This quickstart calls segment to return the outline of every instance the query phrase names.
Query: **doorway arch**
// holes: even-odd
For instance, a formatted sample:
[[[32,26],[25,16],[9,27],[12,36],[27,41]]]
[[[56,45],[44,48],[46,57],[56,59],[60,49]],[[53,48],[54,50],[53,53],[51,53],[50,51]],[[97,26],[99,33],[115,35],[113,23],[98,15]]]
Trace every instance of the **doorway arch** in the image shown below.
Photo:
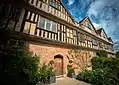
[[[63,56],[61,55],[58,55],[54,56],[54,70],[56,74],[56,76],[63,75]]]

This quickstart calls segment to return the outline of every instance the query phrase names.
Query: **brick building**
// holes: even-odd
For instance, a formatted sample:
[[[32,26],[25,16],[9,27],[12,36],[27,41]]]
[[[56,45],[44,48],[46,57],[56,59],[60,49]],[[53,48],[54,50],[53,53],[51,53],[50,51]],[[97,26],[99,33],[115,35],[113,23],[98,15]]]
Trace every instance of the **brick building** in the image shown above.
[[[91,22],[89,18],[90,17],[85,17],[84,19],[79,22],[74,21],[74,20],[66,8],[63,4],[61,0],[11,0],[7,0],[7,4],[5,0],[5,2],[0,3],[0,15],[1,13],[0,20],[0,28],[10,30],[11,34],[11,39],[7,41],[7,44],[14,45],[19,45],[26,46],[29,50],[31,52],[40,56],[41,58],[41,65],[45,62],[49,62],[51,60],[55,61],[54,62],[54,69],[56,73],[57,77],[61,75],[66,76],[67,72],[67,65],[69,65],[69,61],[72,61],[73,68],[74,68],[76,73],[83,70],[86,67],[90,67],[91,63],[90,62],[91,58],[95,56],[97,50],[105,50],[108,54],[109,58],[115,54],[113,50],[113,42],[111,38],[107,36],[103,28],[96,30],[96,29]]]

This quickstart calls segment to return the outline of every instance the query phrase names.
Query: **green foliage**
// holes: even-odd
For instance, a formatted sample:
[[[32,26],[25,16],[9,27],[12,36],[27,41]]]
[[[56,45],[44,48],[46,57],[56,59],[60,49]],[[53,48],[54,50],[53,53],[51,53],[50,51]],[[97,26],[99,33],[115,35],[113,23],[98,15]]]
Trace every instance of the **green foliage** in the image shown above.
[[[73,70],[72,65],[67,65],[68,73],[69,74],[75,73],[74,68]]]
[[[39,80],[44,84],[48,83],[50,78],[50,77],[54,77],[55,75],[55,71],[54,73],[53,69],[49,64],[47,65],[44,63],[40,68],[39,72],[40,74],[40,79]]]
[[[118,77],[119,73],[119,60],[118,58],[114,58],[100,57],[95,57],[92,59],[92,63],[93,69],[92,71],[84,71],[77,75],[77,79],[80,80],[82,80],[86,82],[92,83],[94,85],[119,85],[119,75]]]
[[[72,65],[67,65],[67,69],[73,68],[72,67]]]
[[[97,51],[96,54],[97,56],[102,57],[107,57],[107,52],[103,50],[104,51],[101,50],[99,51]]]
[[[73,68],[69,68],[71,69],[68,69],[68,74],[70,74],[75,73],[75,72]]]
[[[51,65],[55,64],[54,63],[54,61],[52,60],[48,63]]]
[[[100,57],[95,57],[91,59],[92,65],[92,69],[102,68],[102,61]]]
[[[88,83],[91,83],[92,81],[91,82],[93,75],[92,71],[84,70],[84,71],[77,75],[76,79],[84,81]]]
[[[10,54],[5,55],[1,55],[1,56],[3,60],[2,65],[2,69],[1,67],[3,78],[3,82],[5,81],[6,84],[15,85],[21,85],[36,84],[34,83],[38,82],[38,77],[39,73],[38,75],[39,61],[39,57],[37,56],[32,56],[27,50],[23,49],[19,50],[20,49],[16,49],[14,52],[14,55],[8,55]]]
[[[116,57],[119,58],[119,52],[116,52]]]

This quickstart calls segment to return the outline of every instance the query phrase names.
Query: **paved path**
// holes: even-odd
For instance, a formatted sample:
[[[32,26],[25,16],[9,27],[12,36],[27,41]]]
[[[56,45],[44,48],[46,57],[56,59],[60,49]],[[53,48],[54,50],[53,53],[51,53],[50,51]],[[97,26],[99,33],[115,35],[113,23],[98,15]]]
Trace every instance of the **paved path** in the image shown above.
[[[50,85],[92,85],[87,83],[86,83],[82,81],[79,81],[73,78],[61,78],[57,79],[56,83]]]

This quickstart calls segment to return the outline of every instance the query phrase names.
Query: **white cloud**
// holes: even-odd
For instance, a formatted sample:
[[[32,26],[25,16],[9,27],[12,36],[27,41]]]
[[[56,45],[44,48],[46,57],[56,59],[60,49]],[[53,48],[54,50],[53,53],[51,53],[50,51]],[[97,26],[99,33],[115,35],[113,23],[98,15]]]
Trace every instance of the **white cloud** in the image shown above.
[[[105,30],[108,35],[112,37],[113,41],[116,42],[119,40],[119,9],[118,11],[119,7],[118,3],[119,1],[117,0],[97,0],[91,4],[89,9],[88,12],[88,16],[90,16],[91,18],[92,15],[96,17],[99,21],[102,26]],[[98,25],[94,23],[92,23],[95,25]],[[118,44],[119,46],[119,41]]]
[[[89,9],[88,12],[88,16],[94,15],[92,16],[94,16],[98,19],[100,23],[104,28],[106,31],[108,35],[113,37],[113,39],[118,37],[116,36],[119,36],[119,34],[118,35],[117,30],[119,32],[119,29],[116,28],[119,28],[119,23],[118,25],[119,19],[119,9],[118,11],[119,7],[119,6],[117,2],[119,1],[117,0],[97,0],[91,4]]]
[[[92,23],[96,29],[102,28],[102,26],[101,25],[94,22],[95,23]]]
[[[75,1],[76,0],[68,0],[68,5],[72,5]]]

